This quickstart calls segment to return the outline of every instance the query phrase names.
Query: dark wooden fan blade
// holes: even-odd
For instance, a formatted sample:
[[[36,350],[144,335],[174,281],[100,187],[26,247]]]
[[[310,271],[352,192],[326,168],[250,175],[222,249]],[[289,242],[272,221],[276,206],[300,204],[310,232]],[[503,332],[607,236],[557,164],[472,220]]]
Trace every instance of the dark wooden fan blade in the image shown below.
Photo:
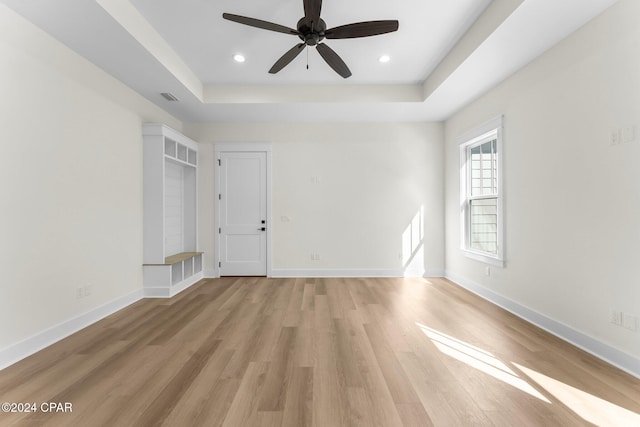
[[[340,39],[364,37],[372,36],[397,31],[399,27],[399,22],[396,20],[385,20],[381,21],[371,21],[355,23],[332,28],[325,31],[325,37],[329,39]]]
[[[253,18],[246,17],[227,13],[223,13],[223,18],[227,20],[258,28],[287,34],[298,35],[299,33],[298,31],[281,25]]]
[[[272,67],[269,71],[269,73],[274,74],[281,70],[287,65],[304,50],[305,43],[299,43],[291,49],[284,54]]]
[[[338,54],[325,44],[323,43],[316,46],[317,50],[322,57],[327,63],[331,68],[344,78],[348,78],[352,75],[350,70],[344,62],[338,55]]]
[[[311,22],[318,23],[320,19],[321,10],[322,6],[322,0],[303,0],[305,17],[309,25]]]

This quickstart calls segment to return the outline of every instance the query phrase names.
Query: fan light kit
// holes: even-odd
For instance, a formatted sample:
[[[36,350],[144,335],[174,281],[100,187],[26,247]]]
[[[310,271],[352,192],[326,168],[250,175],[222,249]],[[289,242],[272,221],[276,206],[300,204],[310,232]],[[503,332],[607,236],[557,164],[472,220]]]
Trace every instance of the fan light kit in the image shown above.
[[[266,21],[227,13],[223,13],[223,19],[262,29],[298,36],[302,42],[296,45],[279,58],[268,72],[274,74],[278,72],[291,62],[308,46],[315,46],[319,54],[334,71],[344,78],[352,76],[351,72],[339,55],[326,44],[321,42],[325,39],[341,39],[367,37],[398,31],[399,25],[397,20],[368,21],[349,24],[327,29],[325,21],[320,18],[322,4],[322,0],[303,0],[304,16],[298,22],[295,29]]]

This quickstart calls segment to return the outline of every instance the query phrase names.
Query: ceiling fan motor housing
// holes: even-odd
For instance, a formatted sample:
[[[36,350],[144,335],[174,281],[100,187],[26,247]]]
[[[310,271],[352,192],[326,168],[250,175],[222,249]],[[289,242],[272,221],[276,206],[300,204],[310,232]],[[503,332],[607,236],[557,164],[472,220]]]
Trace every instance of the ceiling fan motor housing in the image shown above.
[[[304,17],[298,21],[297,25],[297,29],[299,33],[299,37],[306,45],[311,46],[315,46],[325,38],[326,22],[320,18],[318,23],[310,22]]]

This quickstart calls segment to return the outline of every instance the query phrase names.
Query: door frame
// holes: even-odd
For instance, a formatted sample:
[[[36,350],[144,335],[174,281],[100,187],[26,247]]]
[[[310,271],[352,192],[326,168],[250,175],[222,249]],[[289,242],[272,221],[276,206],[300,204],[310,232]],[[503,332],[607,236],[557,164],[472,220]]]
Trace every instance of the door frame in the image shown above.
[[[271,254],[272,218],[272,208],[271,201],[272,197],[271,178],[271,148],[272,146],[270,142],[219,142],[214,144],[214,252],[214,258],[215,262],[214,266],[215,276],[220,278],[220,236],[219,232],[220,224],[220,201],[218,196],[220,193],[220,164],[221,154],[227,152],[258,152],[265,153],[266,157],[266,246],[266,273],[268,278],[272,276]]]

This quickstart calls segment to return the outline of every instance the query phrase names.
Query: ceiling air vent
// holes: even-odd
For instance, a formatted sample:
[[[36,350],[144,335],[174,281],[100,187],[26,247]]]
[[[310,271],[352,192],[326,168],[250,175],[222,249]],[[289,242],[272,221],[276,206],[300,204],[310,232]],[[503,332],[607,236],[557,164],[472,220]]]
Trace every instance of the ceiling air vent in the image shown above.
[[[178,101],[178,98],[173,95],[173,94],[166,92],[160,94],[168,101]]]

